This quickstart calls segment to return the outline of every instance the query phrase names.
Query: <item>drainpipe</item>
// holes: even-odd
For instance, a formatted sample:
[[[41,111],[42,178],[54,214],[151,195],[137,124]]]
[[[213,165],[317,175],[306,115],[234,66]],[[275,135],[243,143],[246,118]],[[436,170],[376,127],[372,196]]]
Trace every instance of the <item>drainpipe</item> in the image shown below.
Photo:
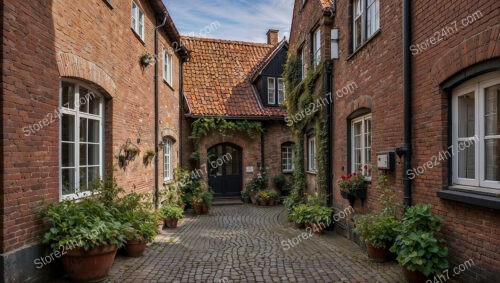
[[[332,126],[332,113],[333,101],[327,108],[326,127],[327,127],[326,131],[327,137],[326,168],[327,188],[328,192],[327,199],[327,206],[333,207],[333,200],[332,195],[333,195],[332,172]],[[332,63],[325,65],[324,81],[325,89],[325,95],[330,94],[331,98],[325,97],[328,99],[333,98],[332,89]]]
[[[411,102],[412,96],[411,90],[412,86],[411,75],[412,77],[411,68],[411,55],[410,51],[411,39],[411,0],[403,0],[403,44],[404,88],[404,146],[398,153],[404,155],[404,170],[403,174],[404,190],[404,203],[406,207],[412,206],[412,183],[408,173],[411,169],[412,155],[412,120],[411,111],[412,106]]]
[[[155,177],[154,200],[155,208],[159,208],[159,173],[158,168],[159,160],[158,155],[159,157],[159,83],[158,79],[159,69],[158,59],[157,59],[155,64],[154,81],[154,108],[155,129],[154,133],[155,151],[155,161],[154,159],[155,167]],[[162,22],[159,26],[155,27],[154,36],[154,51],[157,57],[159,53],[158,39],[159,29],[165,25],[167,18],[167,12],[165,9],[164,13],[164,17]]]
[[[183,140],[182,142],[183,134],[183,104],[182,106],[183,98],[183,60],[181,57],[179,67],[179,123],[178,121],[179,127],[179,165],[182,166],[183,154]]]

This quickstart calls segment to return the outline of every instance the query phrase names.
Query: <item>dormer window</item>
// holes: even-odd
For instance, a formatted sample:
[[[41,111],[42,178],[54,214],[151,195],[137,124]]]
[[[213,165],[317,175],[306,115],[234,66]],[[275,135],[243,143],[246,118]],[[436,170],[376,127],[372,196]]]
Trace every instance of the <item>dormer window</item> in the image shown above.
[[[278,80],[278,103],[281,104],[286,100],[285,95],[285,83],[284,79],[280,78]]]
[[[268,97],[268,104],[276,104],[276,92],[275,79],[274,77],[270,77],[267,79]]]

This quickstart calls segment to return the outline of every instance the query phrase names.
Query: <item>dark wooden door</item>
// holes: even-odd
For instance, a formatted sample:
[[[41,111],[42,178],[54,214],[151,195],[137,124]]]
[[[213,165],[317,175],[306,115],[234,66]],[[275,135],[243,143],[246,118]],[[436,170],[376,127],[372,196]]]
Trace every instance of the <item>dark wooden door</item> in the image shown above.
[[[224,143],[214,146],[208,150],[208,161],[207,168],[210,168],[209,181],[209,185],[214,192],[216,197],[223,197],[240,196],[242,189],[242,150],[238,146],[228,143]]]

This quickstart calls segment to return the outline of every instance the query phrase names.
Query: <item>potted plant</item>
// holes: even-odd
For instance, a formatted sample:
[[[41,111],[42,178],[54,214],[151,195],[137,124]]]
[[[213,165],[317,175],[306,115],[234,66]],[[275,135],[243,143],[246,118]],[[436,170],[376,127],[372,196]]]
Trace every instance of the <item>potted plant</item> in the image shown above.
[[[360,171],[360,173],[355,172],[345,176],[343,175],[338,181],[338,185],[340,189],[341,194],[343,198],[348,199],[351,206],[354,206],[355,199],[358,198],[362,200],[366,199],[367,191],[367,181],[364,175]],[[366,169],[368,167],[365,165]]]
[[[246,204],[251,202],[250,197],[250,196],[247,191],[242,191],[241,194],[241,198],[242,202]]]
[[[276,176],[272,179],[272,180],[276,188],[280,193],[284,195],[285,191],[284,189],[286,185],[286,179],[284,174],[280,174]]]
[[[448,268],[448,263],[447,259],[448,253],[448,249],[444,245],[444,241],[437,238],[435,234],[440,230],[440,217],[432,213],[430,209],[430,205],[417,205],[408,208],[404,215],[398,230],[399,234],[390,250],[397,254],[397,260],[402,268],[406,279],[412,283],[425,282],[434,275]]]
[[[78,281],[93,281],[104,280],[107,276],[108,272],[112,265],[118,248],[122,246],[126,242],[126,237],[123,225],[116,220],[113,213],[113,207],[107,207],[99,201],[94,199],[88,198],[78,203],[71,201],[63,201],[49,205],[47,209],[42,212],[49,225],[49,230],[44,234],[42,242],[49,245],[52,250],[63,253],[61,260],[64,269],[73,280]]]
[[[195,212],[195,214],[199,215],[202,214],[203,210],[203,199],[199,196],[193,196],[191,200],[191,205],[192,205]]]
[[[301,204],[296,206],[291,210],[290,217],[292,219],[295,224],[297,228],[304,228],[306,224],[310,225],[312,218],[311,207],[305,204]]]
[[[130,145],[126,147],[125,146],[124,152],[125,150],[125,158],[128,160],[132,160],[140,153],[140,149],[134,146]]]
[[[179,220],[183,217],[183,210],[181,207],[174,205],[166,205],[161,207],[160,212],[164,220],[167,227],[170,228],[176,228]]]
[[[267,174],[260,174],[255,176],[254,176],[250,182],[245,186],[245,191],[248,192],[248,196],[249,194],[251,201],[252,199],[252,203],[257,204],[257,197],[256,197],[259,192],[266,189],[268,181],[266,175]]]
[[[276,191],[271,189],[272,190],[267,191],[269,196],[268,203],[269,206],[274,206],[275,204],[279,199],[279,195]]]
[[[294,208],[298,205],[302,204],[304,202],[303,201],[298,191],[293,189],[289,196],[287,196],[284,200],[284,205],[286,209],[287,213],[288,219],[293,222],[292,216],[291,214]]]
[[[354,231],[359,235],[361,239],[366,245],[368,255],[374,262],[385,262],[394,259],[394,254],[389,251],[389,248],[393,245],[398,233],[399,220],[395,216],[379,214],[380,215],[368,214],[355,217],[355,227]]]
[[[312,206],[310,206],[309,210],[311,215],[310,218],[310,225],[315,233],[321,234],[324,233],[324,229],[331,223],[331,217],[332,211],[330,208],[322,206],[316,205]]]
[[[153,62],[154,58],[150,53],[146,52],[145,52],[141,55],[140,60],[140,62],[143,67],[145,67],[149,65]]]
[[[212,192],[210,191],[206,191],[201,194],[202,204],[202,210],[204,214],[206,214],[208,213],[211,206],[212,206],[213,200],[214,197]]]
[[[156,155],[154,150],[147,150],[144,155],[143,159],[143,163],[146,165],[148,165],[155,156]]]
[[[267,205],[270,198],[269,192],[267,191],[259,191],[256,196],[257,201],[259,204],[259,205],[263,206]]]

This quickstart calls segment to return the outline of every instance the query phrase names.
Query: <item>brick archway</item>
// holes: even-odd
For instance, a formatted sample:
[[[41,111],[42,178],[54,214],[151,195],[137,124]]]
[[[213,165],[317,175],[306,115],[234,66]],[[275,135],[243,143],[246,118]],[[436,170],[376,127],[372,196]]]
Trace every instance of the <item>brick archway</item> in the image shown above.
[[[498,44],[500,37],[500,24],[490,28],[467,39],[451,49],[445,54],[432,66],[430,74],[434,85],[438,86],[453,75],[466,68],[480,62],[488,60],[493,58],[500,57],[500,44]]]
[[[116,94],[116,85],[112,78],[101,68],[94,63],[76,55],[70,53],[66,53],[60,52],[57,62],[59,73],[61,77],[65,77],[78,78],[95,84],[102,89],[113,98]]]

